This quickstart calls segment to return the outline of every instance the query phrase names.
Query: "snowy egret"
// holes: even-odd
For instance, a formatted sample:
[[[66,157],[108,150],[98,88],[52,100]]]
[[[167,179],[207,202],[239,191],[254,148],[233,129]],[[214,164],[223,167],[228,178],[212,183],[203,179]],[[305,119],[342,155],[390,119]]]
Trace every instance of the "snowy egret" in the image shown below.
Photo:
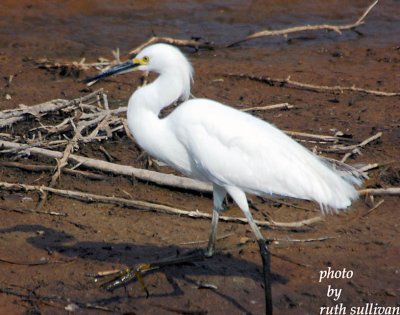
[[[360,178],[351,173],[340,173],[323,160],[312,153],[274,126],[260,119],[209,99],[189,99],[192,79],[192,66],[184,55],[175,47],[165,44],[154,44],[143,49],[135,58],[86,80],[88,82],[112,75],[134,70],[151,71],[159,74],[158,78],[152,83],[136,90],[130,98],[127,113],[128,125],[138,144],[151,155],[186,175],[213,184],[213,211],[211,232],[204,256],[209,257],[213,255],[219,216],[223,208],[223,200],[228,193],[243,212],[258,242],[262,259],[265,285],[266,313],[272,315],[271,280],[269,262],[269,253],[265,239],[254,221],[249,208],[245,193],[260,195],[278,195],[316,201],[324,212],[328,209],[342,209],[348,207],[357,196],[357,192],[354,186],[362,184]],[[183,102],[165,118],[159,118],[159,111],[177,101]]]

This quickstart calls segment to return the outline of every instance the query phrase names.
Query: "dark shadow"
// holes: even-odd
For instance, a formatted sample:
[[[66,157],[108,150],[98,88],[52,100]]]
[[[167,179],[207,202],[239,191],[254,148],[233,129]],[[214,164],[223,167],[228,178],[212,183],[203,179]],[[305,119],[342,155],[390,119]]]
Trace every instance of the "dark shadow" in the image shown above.
[[[67,257],[93,260],[98,261],[110,261],[115,263],[117,257],[119,262],[128,266],[133,266],[138,263],[147,262],[152,262],[170,257],[171,258],[184,254],[194,249],[175,246],[166,246],[144,245],[129,243],[83,242],[76,242],[74,237],[70,234],[40,225],[17,225],[9,228],[0,229],[0,234],[22,232],[35,233],[35,236],[26,238],[27,242],[37,248],[48,251],[55,251]],[[196,285],[193,280],[189,279],[187,275],[202,276],[211,276],[215,275],[226,276],[240,276],[250,278],[258,282],[262,283],[262,268],[256,264],[217,252],[213,257],[200,261],[174,266],[163,267],[161,270],[165,275],[173,290],[162,294],[150,294],[154,297],[176,296],[184,294],[175,280],[180,279],[192,284]],[[248,311],[233,298],[216,291],[213,292],[222,297],[237,307],[241,312],[248,313]],[[125,294],[117,297],[107,298],[101,301],[103,305],[127,298]],[[287,279],[277,274],[272,274],[273,282],[278,282],[283,284],[287,283]],[[134,299],[146,299],[145,294]],[[39,235],[36,234],[37,231],[44,231]],[[124,292],[123,288],[117,290]]]

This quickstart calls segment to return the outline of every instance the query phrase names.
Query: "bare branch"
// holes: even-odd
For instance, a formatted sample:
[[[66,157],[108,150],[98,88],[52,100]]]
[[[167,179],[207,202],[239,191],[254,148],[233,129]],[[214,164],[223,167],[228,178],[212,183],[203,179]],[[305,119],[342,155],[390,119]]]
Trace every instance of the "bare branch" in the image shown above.
[[[390,187],[388,188],[379,188],[373,189],[375,188],[363,189],[358,191],[360,195],[374,196],[393,195],[400,195],[400,187]]]
[[[380,167],[380,164],[376,163],[371,163],[373,164],[368,164],[358,168],[358,171],[362,173],[368,172],[370,170]]]
[[[317,25],[313,25],[297,26],[279,30],[266,30],[257,32],[249,35],[243,39],[230,44],[226,47],[232,47],[249,40],[269,36],[279,36],[281,35],[286,36],[289,34],[298,32],[309,31],[313,31],[324,30],[333,31],[339,34],[341,34],[343,30],[348,30],[353,29],[360,25],[364,24],[364,21],[366,17],[378,2],[378,0],[376,0],[367,8],[359,19],[355,22],[350,24],[336,25],[327,24]]]
[[[289,109],[294,108],[294,106],[289,104],[290,103],[281,103],[279,104],[275,104],[263,106],[251,107],[239,109],[244,112],[251,111],[272,110],[273,109],[280,109],[284,108],[285,109]]]
[[[386,97],[400,96],[400,92],[387,92],[375,90],[361,88],[353,86],[335,86],[317,85],[291,80],[290,75],[286,79],[272,78],[265,76],[260,76],[245,74],[229,74],[225,76],[232,77],[242,79],[247,79],[267,84],[272,86],[277,85],[282,87],[295,88],[320,92],[330,91],[343,93],[343,91],[350,91],[364,93],[373,95],[378,96],[388,96]]]
[[[335,136],[325,135],[313,134],[309,133],[301,132],[294,131],[284,130],[284,132],[291,136],[305,138],[309,138],[317,140],[321,140],[329,142],[338,142],[339,140],[343,140],[348,141],[349,139],[344,138]]]
[[[27,213],[44,214],[54,216],[61,216],[65,217],[68,215],[65,213],[58,212],[52,211],[45,211],[35,210],[27,208],[13,207],[9,207],[2,205],[0,205],[0,210],[8,211],[26,214]]]
[[[50,187],[0,182],[0,188],[13,191],[18,190],[41,192],[45,191],[62,196],[88,202],[99,202],[116,204],[127,207],[131,207],[151,211],[155,211],[164,213],[190,217],[193,218],[201,218],[210,219],[212,218],[212,214],[200,212],[201,211],[189,211],[171,207],[164,205],[137,200],[127,199],[116,197],[110,197],[81,192],[77,191],[56,189]],[[309,226],[323,220],[322,216],[317,216],[309,219],[293,222],[289,222],[265,221],[255,220],[255,222],[258,226],[277,228],[300,228]],[[224,216],[220,216],[220,221],[240,223],[248,223],[245,218],[240,218]]]
[[[382,136],[382,132],[378,132],[378,133],[366,139],[359,144],[352,146],[347,147],[350,148],[351,148],[352,151],[345,154],[341,161],[343,163],[351,156],[354,154],[359,153],[359,149],[374,141],[378,139]]]
[[[9,295],[13,295],[18,297],[25,301],[32,303],[36,303],[40,302],[61,309],[63,314],[72,306],[84,309],[92,309],[115,313],[117,310],[113,309],[103,306],[91,303],[82,302],[68,298],[56,295],[50,296],[41,295],[34,291],[36,290],[23,289],[28,292],[20,292],[8,287],[0,287],[0,292]]]
[[[2,258],[0,258],[0,262],[16,265],[32,266],[45,265],[49,263],[49,260],[47,259],[40,259],[36,261],[34,261],[28,262],[30,261],[25,262],[21,261],[15,261]]]
[[[77,128],[76,128],[74,136],[72,140],[68,142],[67,146],[66,146],[62,155],[61,159],[57,159],[57,165],[49,185],[50,187],[54,187],[61,175],[62,170],[68,163],[69,157],[78,143],[78,142],[82,137],[82,132],[88,127],[99,122],[107,119],[107,117],[100,116],[88,121],[80,121]],[[45,191],[41,196],[41,200],[39,204],[38,203],[38,208],[40,208],[44,205],[47,200],[47,192]],[[97,131],[96,134],[97,136]]]
[[[32,115],[38,117],[47,113],[57,111],[70,106],[76,106],[99,95],[103,93],[103,89],[99,89],[99,90],[79,98],[74,99],[69,101],[62,99],[57,99],[40,104],[31,106],[20,105],[20,108],[11,110],[4,110],[0,112],[0,128],[8,127],[17,122],[24,120],[27,115]]]
[[[160,37],[154,36],[149,39],[149,40],[135,48],[128,53],[131,55],[135,55],[139,52],[145,47],[155,43],[165,43],[177,46],[180,46],[194,48],[195,50],[204,49],[212,49],[214,48],[212,44],[208,42],[203,42],[199,40],[195,39],[186,40],[184,39],[178,39],[167,37]]]
[[[381,200],[374,206],[361,216],[363,216],[363,217],[367,216],[372,212],[375,210],[384,203],[384,200],[383,199]]]
[[[285,238],[266,238],[267,241],[272,241],[277,244],[281,242],[288,242],[299,243],[316,242],[328,240],[333,239],[337,238],[336,237],[330,236],[324,236],[326,237],[311,238],[303,239]]]
[[[29,164],[14,162],[7,162],[1,161],[0,164],[1,166],[14,167],[24,170],[34,172],[53,172],[54,170],[54,166],[42,164]],[[99,174],[89,172],[85,171],[73,170],[68,168],[64,168],[63,167],[62,172],[68,174],[84,176],[85,177],[96,180],[104,180],[108,177],[107,176]]]
[[[212,191],[212,188],[210,184],[191,179],[170,174],[166,174],[142,169],[135,168],[131,166],[117,164],[91,158],[89,158],[73,154],[69,154],[68,160],[77,163],[86,167],[110,173],[128,176],[133,176],[141,180],[152,182],[159,185],[174,187],[208,193]],[[0,140],[0,148],[4,148],[16,150],[23,150],[30,154],[59,159],[63,157],[63,153],[46,149],[33,147],[28,147],[25,145],[8,141]]]

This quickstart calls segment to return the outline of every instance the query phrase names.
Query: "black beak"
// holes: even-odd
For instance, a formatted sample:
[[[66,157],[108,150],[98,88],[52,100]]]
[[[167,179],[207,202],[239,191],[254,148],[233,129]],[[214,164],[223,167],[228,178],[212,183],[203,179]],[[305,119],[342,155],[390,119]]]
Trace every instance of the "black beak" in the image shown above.
[[[87,78],[83,80],[83,83],[88,83],[107,77],[112,75],[119,74],[131,71],[135,69],[136,67],[140,65],[139,63],[135,63],[131,60],[128,60],[127,62],[117,65],[97,75],[90,77]]]

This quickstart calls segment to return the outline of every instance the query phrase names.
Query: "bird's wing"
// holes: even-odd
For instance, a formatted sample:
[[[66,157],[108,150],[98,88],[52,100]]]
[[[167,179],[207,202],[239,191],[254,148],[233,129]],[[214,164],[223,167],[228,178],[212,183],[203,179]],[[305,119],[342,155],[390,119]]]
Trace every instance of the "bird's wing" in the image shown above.
[[[337,208],[342,208],[348,205],[355,192],[354,188],[328,167],[309,151],[272,125],[252,116],[210,100],[197,99],[185,103],[179,107],[171,118],[171,122],[178,138],[186,148],[191,159],[194,168],[209,180],[223,186],[232,186],[239,187],[245,191],[258,194],[273,194],[315,200],[321,204]],[[343,193],[343,197],[338,196]]]

